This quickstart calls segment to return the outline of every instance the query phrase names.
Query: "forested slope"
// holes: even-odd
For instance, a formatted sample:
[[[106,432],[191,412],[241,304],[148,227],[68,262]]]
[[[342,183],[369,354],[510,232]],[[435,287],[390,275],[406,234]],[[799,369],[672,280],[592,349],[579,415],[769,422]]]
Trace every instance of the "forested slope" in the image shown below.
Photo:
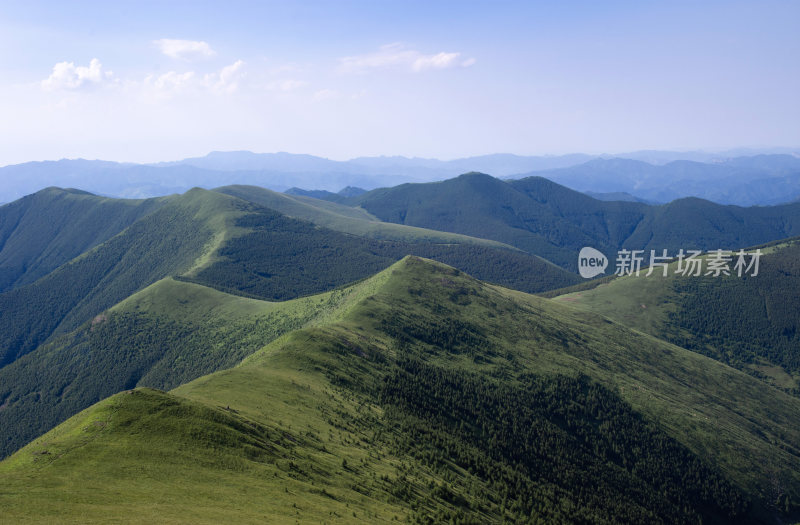
[[[193,190],[135,222],[124,231],[31,284],[0,294],[0,367],[31,351],[55,334],[68,332],[135,292],[164,277],[188,271],[211,246],[212,241],[219,235],[230,217],[243,213],[244,209],[235,199],[202,190]]]
[[[472,244],[447,244],[383,240],[360,237],[317,227],[307,222],[294,219],[268,209],[263,209],[258,213],[240,217],[236,223],[237,227],[247,232],[231,240],[219,249],[217,259],[189,278],[195,282],[233,293],[244,293],[254,297],[270,300],[283,300],[319,292],[364,278],[381,270],[408,254],[430,257],[472,273],[488,281],[530,292],[536,292],[576,283],[579,277],[535,256],[518,251]]]
[[[168,199],[157,199],[137,200],[104,198],[75,189],[46,188],[36,193],[0,207],[0,292],[31,283],[84,252],[111,238],[137,220],[161,207]]]
[[[681,248],[706,250],[735,249],[785,238],[800,234],[800,204],[746,208],[720,205],[700,199],[688,198],[657,206],[634,202],[616,202],[600,201],[540,177],[504,181],[479,173],[471,173],[439,183],[409,184],[375,190],[348,200],[349,204],[362,207],[382,220],[497,240],[542,257],[572,271],[577,270],[577,254],[583,246],[592,246],[614,259],[618,249],[667,250],[672,253]]]

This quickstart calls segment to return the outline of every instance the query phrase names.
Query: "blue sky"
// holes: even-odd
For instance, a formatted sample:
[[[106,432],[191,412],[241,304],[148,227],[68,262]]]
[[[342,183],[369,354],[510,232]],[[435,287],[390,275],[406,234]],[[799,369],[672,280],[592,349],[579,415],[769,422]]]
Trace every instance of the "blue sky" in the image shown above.
[[[1,2],[0,16],[0,165],[33,160],[81,157],[128,161],[170,160],[220,150],[285,151],[345,159],[363,155],[399,155],[450,158],[499,152],[523,154],[611,153],[645,149],[724,149],[734,147],[800,147],[800,30],[800,2],[448,2]]]

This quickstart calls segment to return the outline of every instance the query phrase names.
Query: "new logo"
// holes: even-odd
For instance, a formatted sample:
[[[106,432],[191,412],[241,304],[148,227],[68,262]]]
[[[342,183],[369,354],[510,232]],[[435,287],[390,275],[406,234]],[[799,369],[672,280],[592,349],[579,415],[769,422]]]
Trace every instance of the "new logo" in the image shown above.
[[[578,261],[578,267],[580,275],[584,278],[591,278],[603,273],[608,265],[608,259],[602,252],[590,247],[585,247],[580,250]]]

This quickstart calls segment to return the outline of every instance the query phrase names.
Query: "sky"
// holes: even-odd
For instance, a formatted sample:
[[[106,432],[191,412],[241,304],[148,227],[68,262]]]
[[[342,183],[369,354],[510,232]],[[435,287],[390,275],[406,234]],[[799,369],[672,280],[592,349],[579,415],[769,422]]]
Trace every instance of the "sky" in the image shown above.
[[[469,1],[172,2],[0,1],[0,165],[45,159],[83,158],[138,162],[173,160],[224,150],[306,153],[341,160],[362,156],[399,155],[446,159],[502,152],[524,155],[625,152],[646,149],[711,151],[739,147],[800,147],[800,30],[800,1],[473,2]]]

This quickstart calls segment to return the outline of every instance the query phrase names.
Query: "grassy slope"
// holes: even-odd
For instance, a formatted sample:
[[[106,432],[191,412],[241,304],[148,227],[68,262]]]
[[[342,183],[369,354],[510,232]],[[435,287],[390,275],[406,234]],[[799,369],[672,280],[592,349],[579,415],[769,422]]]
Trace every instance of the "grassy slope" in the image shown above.
[[[101,197],[77,190],[54,188],[47,188],[36,193],[0,207],[0,292],[31,283],[84,252],[111,238],[140,218],[154,211],[169,199],[126,200]]]
[[[650,277],[627,277],[615,279],[589,290],[581,290],[563,294],[555,299],[577,308],[602,314],[629,326],[710,356],[759,376],[771,383],[789,390],[796,390],[800,382],[800,355],[798,351],[800,328],[797,299],[800,288],[800,270],[797,266],[800,244],[797,240],[763,246],[759,275],[755,277],[703,278],[684,278],[674,275],[674,263],[670,268],[667,279],[656,273]]]
[[[6,456],[31,439],[95,402],[126,388],[145,386],[167,389],[220,369],[228,368],[274,339],[292,330],[328,321],[337,311],[361,297],[364,283],[310,297],[278,303],[267,302],[230,295],[205,287],[168,278],[151,285],[115,306],[103,315],[25,356],[0,370],[0,457]]]
[[[468,371],[510,385],[525,372],[544,374],[582,372],[607,385],[638,411],[659,422],[670,435],[719,468],[765,505],[788,493],[793,501],[800,499],[800,402],[720,363],[610,322],[605,318],[547,300],[479,283],[445,266],[409,258],[364,283],[359,299],[318,327],[297,331],[278,339],[234,368],[203,377],[166,394],[145,390],[117,395],[85,411],[0,464],[0,507],[11,520],[116,521],[206,522],[233,521],[374,522],[458,510],[458,495],[477,492],[496,497],[495,488],[455,466],[438,471],[416,457],[398,454],[380,434],[391,431],[380,403],[368,394],[393,361],[410,351],[443,370]],[[425,322],[464,322],[486,336],[486,346],[465,354],[438,346],[414,327]],[[483,509],[479,521],[502,521],[500,504]],[[447,486],[443,497],[429,497],[432,486]]]

